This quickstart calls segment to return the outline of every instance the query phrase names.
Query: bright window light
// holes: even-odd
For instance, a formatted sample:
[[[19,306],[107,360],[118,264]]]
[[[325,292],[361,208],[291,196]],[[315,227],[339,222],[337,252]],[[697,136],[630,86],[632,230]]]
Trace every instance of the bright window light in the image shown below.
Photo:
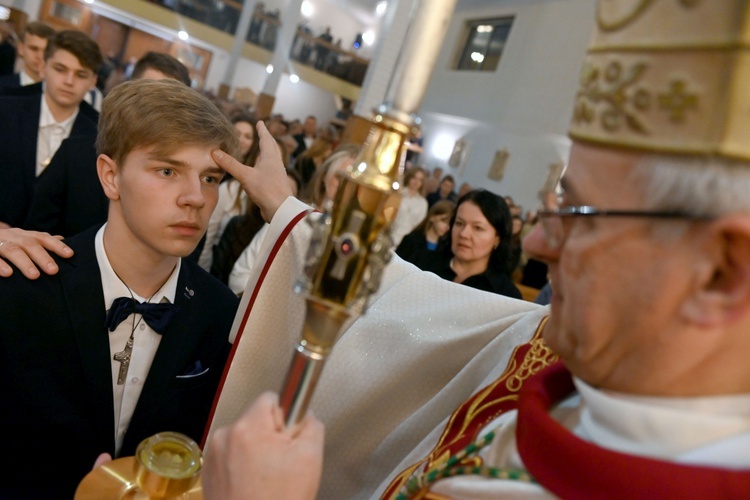
[[[383,15],[387,8],[387,1],[379,1],[376,7],[376,13],[379,15]]]
[[[186,41],[189,39],[189,34],[185,31],[182,30],[178,32],[178,36],[181,40]]]
[[[310,17],[313,15],[314,9],[312,5],[309,1],[303,1],[301,5],[301,12],[304,17]]]
[[[362,39],[364,43],[368,45],[372,45],[373,44],[375,40],[375,36],[373,32],[372,31],[368,31],[362,34]]]
[[[493,30],[493,26],[489,25],[478,25],[476,29],[478,33],[491,33]]]
[[[456,140],[456,138],[446,134],[440,134],[435,140],[431,148],[432,153],[435,158],[439,160],[443,160],[447,161],[451,157]]]
[[[484,58],[484,55],[478,52],[472,52],[471,57],[472,60],[478,63],[479,63],[483,62]]]
[[[272,64],[268,64],[266,68],[266,71],[268,74],[272,74],[274,70],[274,68]]]
[[[299,78],[298,75],[294,74],[289,75],[289,79],[291,83],[297,83],[299,82]]]
[[[84,1],[88,4],[93,4],[94,2],[94,0],[86,0]]]

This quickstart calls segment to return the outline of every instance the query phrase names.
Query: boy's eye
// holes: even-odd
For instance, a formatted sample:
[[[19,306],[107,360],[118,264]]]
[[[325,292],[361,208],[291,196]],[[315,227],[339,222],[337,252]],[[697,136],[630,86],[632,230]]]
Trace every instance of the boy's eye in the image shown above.
[[[174,172],[174,170],[170,168],[163,168],[159,171],[165,176],[172,176]]]

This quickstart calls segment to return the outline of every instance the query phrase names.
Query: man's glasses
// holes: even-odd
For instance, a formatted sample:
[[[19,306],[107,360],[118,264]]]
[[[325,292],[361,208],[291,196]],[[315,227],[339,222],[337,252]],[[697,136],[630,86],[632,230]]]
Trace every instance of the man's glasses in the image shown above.
[[[697,220],[708,220],[713,217],[703,216],[677,211],[649,211],[627,210],[601,210],[591,206],[568,206],[561,208],[541,208],[538,213],[544,232],[547,245],[553,249],[559,249],[566,238],[569,230],[569,224],[565,221],[571,221],[575,217],[628,217],[651,218]]]

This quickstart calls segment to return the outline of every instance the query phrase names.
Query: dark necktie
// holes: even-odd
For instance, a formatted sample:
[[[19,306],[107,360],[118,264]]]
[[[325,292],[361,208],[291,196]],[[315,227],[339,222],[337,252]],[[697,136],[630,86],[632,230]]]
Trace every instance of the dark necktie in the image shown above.
[[[145,322],[157,333],[162,334],[178,309],[176,305],[169,303],[141,303],[134,299],[129,297],[121,297],[114,300],[112,306],[108,312],[105,321],[105,325],[110,332],[115,330],[117,326],[129,316],[134,313],[141,314]]]

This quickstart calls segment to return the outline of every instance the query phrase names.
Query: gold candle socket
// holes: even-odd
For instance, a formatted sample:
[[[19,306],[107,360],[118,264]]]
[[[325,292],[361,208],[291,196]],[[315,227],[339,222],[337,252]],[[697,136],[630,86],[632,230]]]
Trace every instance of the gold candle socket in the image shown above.
[[[80,483],[75,494],[75,500],[121,500],[171,499],[198,500],[203,498],[200,480],[200,473],[202,466],[202,453],[198,445],[185,435],[173,432],[164,432],[153,435],[140,443],[134,456],[121,458],[105,463],[91,471]]]

